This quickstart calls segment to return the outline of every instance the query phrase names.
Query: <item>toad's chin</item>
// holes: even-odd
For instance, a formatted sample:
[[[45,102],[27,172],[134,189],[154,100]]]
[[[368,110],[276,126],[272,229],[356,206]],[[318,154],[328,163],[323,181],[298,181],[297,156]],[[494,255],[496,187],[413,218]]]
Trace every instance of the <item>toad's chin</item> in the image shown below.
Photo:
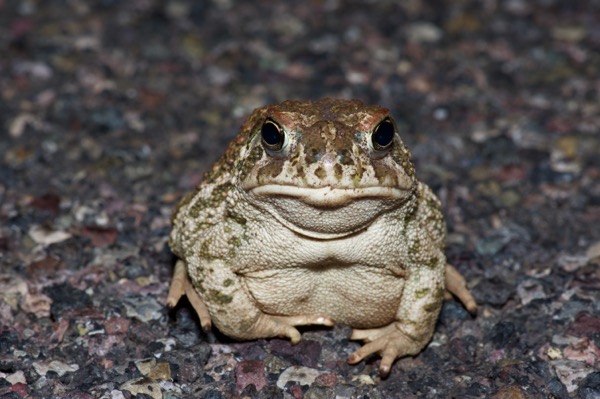
[[[382,214],[400,205],[407,197],[407,191],[392,187],[367,187],[348,189],[327,187],[313,188],[279,185],[266,185],[252,188],[248,193],[257,205],[265,209],[286,227],[300,235],[320,239],[334,239],[344,237],[365,229]]]

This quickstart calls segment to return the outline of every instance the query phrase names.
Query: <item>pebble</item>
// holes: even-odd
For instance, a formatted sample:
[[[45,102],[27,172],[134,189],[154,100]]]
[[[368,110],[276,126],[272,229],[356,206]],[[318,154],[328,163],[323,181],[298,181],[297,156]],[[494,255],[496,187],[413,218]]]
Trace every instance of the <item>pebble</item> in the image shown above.
[[[257,391],[262,389],[267,383],[265,372],[265,366],[262,361],[254,360],[242,360],[235,366],[236,389],[239,394],[249,385],[253,385]]]
[[[43,227],[39,225],[35,225],[30,228],[28,233],[35,243],[40,244],[46,246],[64,241],[72,237],[72,234],[65,231],[59,230],[53,230]]]
[[[582,399],[596,399],[600,398],[600,371],[596,371],[587,375],[581,382],[579,387],[577,391],[578,393],[578,397]]]
[[[524,392],[522,388],[517,385],[508,385],[500,388],[490,399],[528,399],[528,395]]]
[[[159,383],[152,380],[148,378],[139,378],[137,379],[130,380],[121,385],[120,389],[128,391],[134,395],[147,395],[153,399],[163,399],[163,397]]]
[[[79,370],[79,364],[67,364],[61,361],[55,360],[46,360],[44,361],[33,362],[33,366],[35,370],[40,376],[44,377],[50,371],[57,373],[60,376]]]
[[[158,303],[155,297],[147,296],[131,296],[129,297],[123,298],[123,304],[125,307],[127,317],[134,318],[144,323],[146,323],[152,320],[158,320],[163,316],[164,306]]]
[[[582,362],[573,360],[556,360],[550,362],[555,371],[558,378],[565,386],[568,392],[571,393],[576,391],[579,385],[579,381],[583,380],[590,374],[596,370]]]
[[[280,389],[284,389],[288,382],[295,382],[301,385],[305,385],[310,386],[321,373],[317,370],[312,368],[301,366],[292,366],[283,371],[280,375],[276,384]]]
[[[543,288],[542,284],[538,281],[530,279],[526,279],[517,286],[517,293],[520,298],[523,305],[527,305],[534,300],[539,299],[545,299],[547,296]]]
[[[439,41],[443,36],[443,30],[433,24],[429,22],[416,22],[408,25],[405,29],[407,35],[409,40],[419,43],[434,43]]]

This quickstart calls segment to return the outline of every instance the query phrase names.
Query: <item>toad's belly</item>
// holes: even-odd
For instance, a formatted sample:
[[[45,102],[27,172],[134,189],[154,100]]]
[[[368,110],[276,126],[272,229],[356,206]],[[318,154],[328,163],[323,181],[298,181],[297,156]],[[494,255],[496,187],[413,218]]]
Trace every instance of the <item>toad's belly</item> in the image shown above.
[[[405,280],[382,270],[358,266],[332,267],[316,269],[292,268],[257,272],[246,274],[244,280],[246,287],[260,309],[267,314],[281,315],[322,314],[333,318],[337,323],[346,324],[356,328],[370,328],[386,325],[394,321],[401,299]]]

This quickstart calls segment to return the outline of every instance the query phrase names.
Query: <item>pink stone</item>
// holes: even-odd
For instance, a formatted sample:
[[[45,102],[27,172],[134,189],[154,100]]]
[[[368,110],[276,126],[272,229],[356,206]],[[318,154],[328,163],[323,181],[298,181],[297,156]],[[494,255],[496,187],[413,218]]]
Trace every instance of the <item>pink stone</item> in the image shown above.
[[[252,360],[243,360],[237,364],[235,369],[236,383],[236,389],[238,393],[241,393],[247,385],[254,384],[257,391],[260,391],[263,387],[267,385],[267,380],[266,380],[264,364],[262,361]]]

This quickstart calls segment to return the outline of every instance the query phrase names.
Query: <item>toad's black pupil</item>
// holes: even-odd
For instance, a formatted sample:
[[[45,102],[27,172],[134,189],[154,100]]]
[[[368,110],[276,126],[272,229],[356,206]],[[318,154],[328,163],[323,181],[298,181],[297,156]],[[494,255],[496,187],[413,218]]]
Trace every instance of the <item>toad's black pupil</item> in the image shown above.
[[[267,122],[263,124],[261,131],[262,138],[267,145],[272,146],[276,146],[282,143],[283,139],[282,133],[281,133],[279,128],[271,121],[267,121]]]
[[[389,146],[392,142],[394,137],[394,127],[391,121],[385,120],[378,125],[373,134],[372,139],[374,144],[377,149],[384,149]]]

